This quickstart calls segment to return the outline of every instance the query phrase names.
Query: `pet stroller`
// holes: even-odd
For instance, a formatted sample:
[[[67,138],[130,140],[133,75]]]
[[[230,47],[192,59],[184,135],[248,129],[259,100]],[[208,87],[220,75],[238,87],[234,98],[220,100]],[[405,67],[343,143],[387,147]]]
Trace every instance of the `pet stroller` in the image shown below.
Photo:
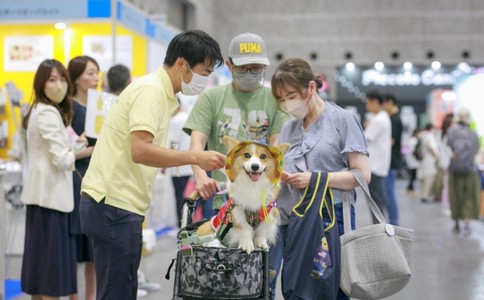
[[[267,250],[256,250],[250,254],[239,249],[231,248],[209,247],[202,246],[202,244],[213,239],[213,236],[199,237],[195,230],[205,221],[191,223],[191,216],[195,208],[198,195],[195,191],[185,199],[181,230],[178,233],[178,250],[176,259],[173,295],[173,300],[219,299],[270,299],[269,278],[269,256]],[[166,278],[169,279],[170,266]]]

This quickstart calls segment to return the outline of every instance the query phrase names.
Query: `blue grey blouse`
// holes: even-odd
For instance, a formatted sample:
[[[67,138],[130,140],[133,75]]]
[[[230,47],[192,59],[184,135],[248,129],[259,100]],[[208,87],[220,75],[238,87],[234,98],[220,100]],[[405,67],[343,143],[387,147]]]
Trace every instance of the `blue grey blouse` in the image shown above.
[[[279,139],[279,143],[290,143],[290,149],[284,156],[284,170],[290,173],[312,171],[317,171],[334,172],[348,169],[348,158],[347,154],[351,152],[357,152],[368,155],[367,142],[363,130],[359,121],[353,113],[349,112],[334,104],[326,102],[325,109],[316,122],[314,123],[305,131],[303,125],[303,120],[294,119],[285,123],[281,131]],[[281,225],[287,225],[294,205],[299,201],[303,194],[304,189],[297,189],[285,184],[281,184],[281,190],[277,199],[277,204],[281,213]],[[333,195],[336,204],[341,203],[342,197],[342,191],[333,189]]]

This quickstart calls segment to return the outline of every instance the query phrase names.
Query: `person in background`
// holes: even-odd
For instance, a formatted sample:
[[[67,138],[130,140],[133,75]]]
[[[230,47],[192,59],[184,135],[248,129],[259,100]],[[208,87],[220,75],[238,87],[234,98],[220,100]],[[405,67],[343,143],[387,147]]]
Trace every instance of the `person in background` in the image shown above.
[[[479,169],[480,185],[480,220],[484,222],[484,170],[480,169]]]
[[[136,299],[138,284],[137,272],[140,264],[142,245],[142,223],[147,210],[150,206],[153,182],[160,168],[174,167],[184,165],[198,165],[202,169],[208,171],[225,167],[225,156],[215,151],[179,151],[165,148],[170,116],[179,107],[175,94],[181,92],[187,95],[196,95],[202,92],[215,68],[224,62],[218,43],[206,33],[200,30],[189,30],[176,35],[169,43],[163,65],[157,70],[132,82],[119,96],[108,112],[94,150],[89,167],[83,180],[81,190],[81,220],[82,230],[92,241],[96,269],[97,289],[97,299],[104,300]]]
[[[21,288],[23,292],[32,295],[32,300],[55,299],[77,293],[76,249],[74,236],[69,233],[69,215],[74,208],[72,173],[76,157],[75,151],[69,147],[69,142],[66,130],[72,119],[72,87],[67,70],[60,62],[54,59],[49,59],[42,62],[35,73],[33,88],[34,92],[33,101],[23,121],[23,127],[26,131],[28,157],[35,158],[30,160],[24,181],[21,198],[26,207],[26,219],[24,252],[21,273]]]
[[[434,183],[434,196],[436,200],[441,202],[441,207],[444,214],[449,215],[450,213],[450,206],[448,192],[448,169],[451,161],[452,151],[449,147],[447,143],[448,135],[447,137],[448,131],[454,124],[454,114],[449,112],[444,118],[442,122],[440,130],[437,134],[437,143],[439,151],[438,173],[441,176],[437,176],[436,181],[439,180],[439,182]]]
[[[80,190],[82,179],[89,165],[90,159],[96,140],[88,137],[88,147],[79,153],[75,165],[76,168],[73,174],[74,192],[74,209],[70,216],[70,231],[76,238],[77,259],[78,263],[84,263],[85,291],[86,300],[96,300],[96,283],[94,259],[91,242],[82,232],[81,228],[79,210],[80,194]],[[78,56],[70,60],[68,66],[68,70],[70,78],[73,83],[73,117],[71,126],[77,135],[81,136],[85,131],[86,108],[88,95],[87,94],[88,89],[97,89],[98,81],[99,66],[94,58],[87,56]],[[78,295],[72,295],[69,300],[75,300],[79,299]]]
[[[386,194],[385,183],[385,178],[389,173],[391,161],[392,133],[391,121],[389,116],[383,109],[383,97],[376,91],[371,91],[366,96],[366,110],[373,115],[366,125],[365,132],[365,136],[368,142],[368,147],[370,158],[371,174],[371,181],[369,184],[369,189],[372,197],[384,215],[386,210],[386,203],[385,198]],[[374,223],[377,223],[377,219],[373,216]]]
[[[271,263],[275,263],[275,268],[278,273],[282,262],[282,258],[286,256],[285,242],[287,229],[293,206],[303,197],[303,193],[310,181],[311,173],[315,171],[326,172],[330,174],[329,187],[333,189],[336,219],[340,234],[344,234],[342,206],[343,192],[354,189],[358,184],[349,169],[360,169],[368,182],[371,174],[369,165],[367,143],[361,126],[355,115],[334,104],[327,102],[318,95],[318,90],[321,86],[320,79],[314,75],[308,62],[298,58],[291,58],[282,62],[276,69],[271,81],[273,94],[277,101],[279,107],[295,118],[285,123],[281,131],[278,143],[291,143],[291,148],[284,156],[284,169],[281,179],[281,189],[277,199],[277,203],[281,216],[280,236],[276,245],[271,248]],[[353,229],[355,222],[355,212],[352,204],[351,209],[351,218]],[[340,289],[337,299],[349,299]],[[355,199],[355,193],[352,191],[351,199]],[[297,271],[293,276],[298,276]]]
[[[183,127],[188,118],[189,115],[179,98],[180,106],[175,112],[170,121],[170,128],[167,141],[168,141],[167,147],[178,150],[189,150],[190,144],[190,136],[183,131]],[[181,166],[183,167],[170,168],[165,171],[171,176],[175,194],[177,215],[178,219],[178,227],[180,228],[181,224],[182,212],[184,201],[184,194],[187,184],[193,173],[191,166]]]
[[[106,78],[108,90],[111,93],[117,96],[119,96],[121,93],[132,81],[131,73],[128,67],[122,64],[118,64],[111,67],[110,68],[107,73]]]
[[[479,140],[477,134],[470,128],[471,116],[470,111],[466,108],[462,108],[457,112],[456,125],[448,130],[448,145],[453,152],[449,167],[449,196],[451,207],[451,213],[452,219],[456,222],[452,232],[459,233],[460,231],[459,220],[464,220],[464,235],[471,235],[470,220],[479,218],[480,186],[480,179],[477,166],[474,159],[479,151]]]
[[[426,203],[434,202],[434,198],[432,194],[432,188],[435,177],[437,173],[437,163],[439,159],[439,152],[437,144],[437,140],[433,131],[433,125],[429,123],[420,131],[419,135],[421,158],[419,167],[417,170],[417,177],[419,180],[419,185],[421,202]]]
[[[419,150],[416,150],[418,142],[419,129],[415,129],[412,134],[407,141],[407,147],[408,151],[405,156],[406,165],[408,170],[409,175],[408,184],[406,190],[407,196],[415,196],[415,188],[414,184],[416,177],[417,170],[420,164],[420,161],[415,152]]]
[[[184,131],[191,135],[190,149],[198,151],[208,148],[225,154],[227,151],[222,142],[223,137],[227,135],[240,140],[250,140],[270,145],[276,144],[282,124],[289,118],[286,114],[277,110],[276,103],[269,89],[263,86],[265,71],[269,61],[264,41],[260,36],[253,33],[242,33],[233,38],[229,46],[228,57],[225,63],[231,72],[233,79],[231,83],[210,89],[201,95],[195,104],[184,127]],[[221,183],[226,181],[226,175],[221,172],[213,172],[211,179],[205,171],[196,166],[192,166],[197,190],[202,198],[206,200],[221,189]],[[213,209],[218,210],[225,200],[222,194],[214,198]]]
[[[402,163],[402,155],[401,146],[402,132],[403,128],[396,99],[393,94],[387,94],[383,96],[383,109],[386,111],[390,118],[391,124],[391,156],[390,169],[388,174],[385,178],[386,197],[385,202],[390,224],[397,225],[399,224],[399,211],[395,185]]]
[[[122,64],[118,64],[111,67],[106,74],[106,78],[105,81],[107,86],[107,90],[114,95],[119,96],[122,92],[132,81],[131,73],[128,67]],[[160,284],[148,280],[143,272],[139,268],[137,273],[138,277],[138,283],[137,298],[141,298],[147,296],[151,292],[155,292],[161,289]]]

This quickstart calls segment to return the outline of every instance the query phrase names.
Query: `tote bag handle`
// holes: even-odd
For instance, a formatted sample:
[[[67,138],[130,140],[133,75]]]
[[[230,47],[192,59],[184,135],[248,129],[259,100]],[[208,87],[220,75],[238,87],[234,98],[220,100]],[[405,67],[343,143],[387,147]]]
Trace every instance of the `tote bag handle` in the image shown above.
[[[367,201],[371,210],[375,216],[379,223],[383,224],[387,223],[385,218],[381,211],[371,196],[368,185],[365,179],[363,174],[360,170],[356,169],[351,169],[350,171],[362,189],[367,199]],[[343,217],[344,229],[345,233],[350,232],[351,230],[350,202],[350,191],[344,191],[343,194]]]

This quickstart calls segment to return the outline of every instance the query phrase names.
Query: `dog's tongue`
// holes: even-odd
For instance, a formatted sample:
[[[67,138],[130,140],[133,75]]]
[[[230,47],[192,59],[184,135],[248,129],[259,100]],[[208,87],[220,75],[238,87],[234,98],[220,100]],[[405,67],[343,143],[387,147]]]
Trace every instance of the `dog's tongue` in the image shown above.
[[[255,172],[251,172],[250,175],[251,180],[255,182],[259,180],[260,174],[261,173]]]

